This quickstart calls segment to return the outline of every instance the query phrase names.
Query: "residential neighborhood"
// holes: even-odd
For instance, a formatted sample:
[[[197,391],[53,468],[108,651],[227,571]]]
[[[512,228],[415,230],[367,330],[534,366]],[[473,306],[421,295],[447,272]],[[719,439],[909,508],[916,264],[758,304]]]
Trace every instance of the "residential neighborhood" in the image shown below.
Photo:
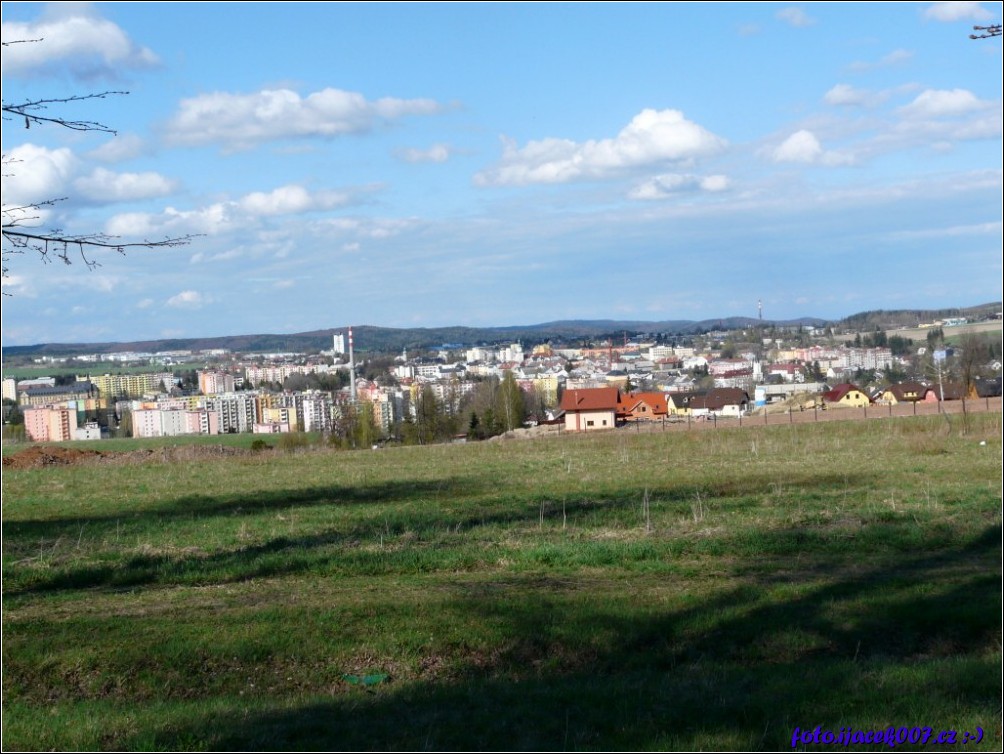
[[[335,333],[330,348],[314,352],[235,353],[225,349],[147,353],[80,354],[72,359],[72,376],[57,362],[50,362],[54,377],[2,380],[6,422],[22,420],[25,439],[37,442],[91,440],[109,436],[166,437],[182,435],[318,433],[344,435],[365,421],[367,441],[400,441],[432,413],[442,416],[434,440],[479,439],[522,426],[551,425],[571,433],[608,430],[627,425],[744,417],[788,406],[800,411],[938,402],[1000,395],[1000,360],[991,348],[960,375],[961,354],[950,351],[952,370],[933,358],[936,349],[910,342],[880,345],[843,343],[817,343],[813,332],[710,333],[698,338],[610,338],[598,343],[544,343],[456,344],[390,354],[362,350],[357,360],[352,352],[351,332]],[[518,409],[503,414],[493,402],[504,379],[518,387]],[[124,371],[96,373],[91,364],[123,364]]]

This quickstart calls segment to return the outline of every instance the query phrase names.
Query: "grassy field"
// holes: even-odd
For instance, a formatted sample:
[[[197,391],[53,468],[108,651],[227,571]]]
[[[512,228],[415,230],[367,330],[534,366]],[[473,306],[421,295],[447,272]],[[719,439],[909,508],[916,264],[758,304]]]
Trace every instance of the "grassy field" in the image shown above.
[[[100,464],[3,472],[3,749],[299,749],[790,750],[794,728],[885,730],[890,726],[984,733],[981,742],[948,749],[1001,749],[1001,415],[971,416],[968,434],[938,417],[659,434],[610,433],[600,436],[346,452],[269,452],[178,463]],[[885,743],[851,748],[890,751]]]

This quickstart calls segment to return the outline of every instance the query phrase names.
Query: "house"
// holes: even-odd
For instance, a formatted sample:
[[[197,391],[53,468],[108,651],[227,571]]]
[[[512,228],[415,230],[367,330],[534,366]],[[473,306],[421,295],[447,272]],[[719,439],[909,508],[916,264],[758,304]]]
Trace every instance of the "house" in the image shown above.
[[[823,398],[826,403],[849,407],[867,407],[871,402],[870,398],[862,389],[851,383],[842,383],[837,385],[829,391],[823,394]]]
[[[617,418],[626,421],[660,421],[667,416],[667,402],[665,394],[654,392],[645,392],[643,393],[632,393],[623,395],[617,409]]]
[[[670,392],[665,395],[667,411],[669,415],[685,416],[690,414],[691,410],[691,402],[697,399],[703,399],[704,394],[696,392]]]
[[[704,415],[731,416],[737,417],[749,411],[750,399],[747,392],[738,388],[714,388],[705,395],[696,397],[689,402],[690,410],[692,415],[697,416]]]
[[[936,392],[931,386],[915,381],[908,381],[891,385],[881,392],[879,400],[887,404],[894,405],[906,402],[919,402],[930,403],[937,402],[938,396]]]
[[[560,405],[565,417],[565,430],[570,431],[588,431],[614,428],[616,424],[617,409],[621,399],[620,391],[613,387],[570,389],[563,393]]]

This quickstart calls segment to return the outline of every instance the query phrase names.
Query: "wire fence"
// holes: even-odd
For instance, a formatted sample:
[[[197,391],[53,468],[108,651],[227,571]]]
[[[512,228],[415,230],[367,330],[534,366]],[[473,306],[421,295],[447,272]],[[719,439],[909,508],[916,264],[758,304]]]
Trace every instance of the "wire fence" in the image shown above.
[[[699,417],[678,415],[666,417],[659,421],[642,421],[628,422],[621,427],[621,431],[669,431],[681,429],[712,429],[721,427],[774,426],[787,424],[876,419],[919,416],[962,415],[969,413],[1002,412],[1002,398],[998,397],[930,402],[905,402],[894,404],[873,404],[857,407],[827,405],[801,409],[797,408],[773,409],[769,406],[761,407],[746,415],[732,416],[707,415]]]

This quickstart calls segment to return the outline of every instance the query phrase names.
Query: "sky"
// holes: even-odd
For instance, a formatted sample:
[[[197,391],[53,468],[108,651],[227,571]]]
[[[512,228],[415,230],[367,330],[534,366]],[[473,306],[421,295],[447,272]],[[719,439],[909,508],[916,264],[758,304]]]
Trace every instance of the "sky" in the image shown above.
[[[759,301],[765,319],[838,318],[873,309],[931,309],[988,303],[1002,299],[1002,38],[970,40],[973,26],[1001,23],[1001,3],[128,3],[6,3],[2,4],[3,105],[123,92],[51,104],[39,114],[102,123],[115,134],[3,120],[3,222],[73,235],[106,234],[129,243],[193,236],[183,247],[87,252],[100,266],[43,262],[31,254],[7,256],[1,321],[4,346],[296,332],[364,324],[390,327],[507,326],[572,319],[697,320],[757,315]]]

